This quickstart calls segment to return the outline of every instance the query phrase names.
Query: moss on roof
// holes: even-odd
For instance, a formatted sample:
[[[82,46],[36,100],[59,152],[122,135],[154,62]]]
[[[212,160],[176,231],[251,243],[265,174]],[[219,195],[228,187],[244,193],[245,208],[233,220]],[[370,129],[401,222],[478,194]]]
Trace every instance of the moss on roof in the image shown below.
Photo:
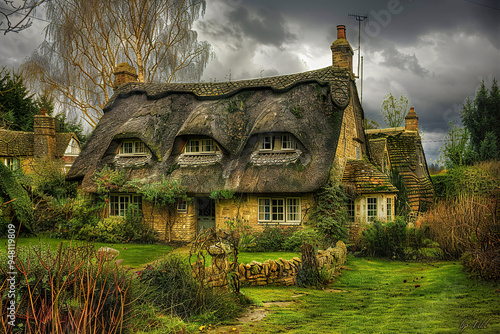
[[[351,160],[347,162],[342,179],[342,183],[355,189],[357,194],[370,193],[393,193],[398,192],[398,189],[390,182],[389,177],[381,172],[373,165],[362,160]]]

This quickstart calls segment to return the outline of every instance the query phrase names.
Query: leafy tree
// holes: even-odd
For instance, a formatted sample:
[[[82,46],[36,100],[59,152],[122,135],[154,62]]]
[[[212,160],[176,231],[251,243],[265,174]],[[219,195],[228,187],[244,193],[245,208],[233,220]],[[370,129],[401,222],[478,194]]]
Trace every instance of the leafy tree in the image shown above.
[[[461,113],[462,121],[470,136],[470,150],[475,152],[474,161],[496,160],[500,158],[499,150],[500,146],[500,91],[497,81],[494,79],[490,90],[487,89],[483,81],[473,101],[469,97],[464,104]]]
[[[385,122],[388,127],[398,127],[402,126],[406,115],[408,111],[409,102],[407,96],[402,95],[398,98],[396,98],[390,93],[386,95],[381,105],[381,111],[384,117]]]
[[[9,70],[5,67],[0,68],[0,127],[7,128],[12,130],[32,132],[34,115],[39,114],[39,107],[37,102],[32,95],[30,95],[26,87],[20,74],[14,72]]]
[[[440,161],[444,164],[447,169],[450,169],[468,164],[473,158],[474,153],[470,151],[469,141],[470,135],[467,129],[450,122],[449,125],[449,132],[443,137],[445,138],[444,145],[440,149]]]
[[[125,62],[131,64],[137,69],[139,82],[170,82],[182,80],[198,81],[211,55],[211,46],[205,42],[198,42],[196,32],[192,30],[193,22],[205,13],[206,0],[107,0],[51,0],[46,3],[46,13],[50,22],[46,29],[45,41],[23,66],[24,73],[32,79],[32,84],[50,88],[59,103],[65,104],[65,110],[77,111],[89,125],[95,126],[102,115],[102,108],[113,92],[113,72],[116,65]]]

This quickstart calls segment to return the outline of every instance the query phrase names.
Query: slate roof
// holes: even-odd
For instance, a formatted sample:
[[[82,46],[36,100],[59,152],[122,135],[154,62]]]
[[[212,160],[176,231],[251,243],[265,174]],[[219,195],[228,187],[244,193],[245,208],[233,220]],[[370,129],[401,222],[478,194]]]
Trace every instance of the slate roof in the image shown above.
[[[82,180],[82,190],[89,192],[97,191],[92,176],[106,165],[125,169],[129,177],[153,181],[160,180],[163,175],[180,180],[190,193],[207,194],[214,190],[227,189],[244,193],[312,192],[327,182],[337,146],[344,109],[353,97],[352,92],[356,89],[349,71],[331,67],[318,70],[296,74],[250,80],[214,83],[180,84],[163,84],[129,83],[119,87],[104,109],[104,114],[81,153],[66,176],[70,180]],[[268,162],[252,155],[261,135],[271,133],[290,133],[299,143],[299,156],[272,156]],[[184,142],[192,136],[203,136],[214,139],[222,151],[222,156],[191,164],[179,158]],[[151,151],[151,158],[139,168],[129,161],[127,166],[115,163],[116,153],[122,138],[136,138],[142,140]]]
[[[0,129],[0,156],[30,157],[34,155],[34,133],[32,132],[13,131],[4,129]],[[77,138],[71,133],[64,133],[56,132],[56,157],[62,157],[72,137]]]
[[[351,160],[347,162],[342,179],[342,183],[352,189],[355,189],[356,194],[377,193],[395,193],[399,191],[390,181],[388,176],[380,171],[373,165],[362,160]]]

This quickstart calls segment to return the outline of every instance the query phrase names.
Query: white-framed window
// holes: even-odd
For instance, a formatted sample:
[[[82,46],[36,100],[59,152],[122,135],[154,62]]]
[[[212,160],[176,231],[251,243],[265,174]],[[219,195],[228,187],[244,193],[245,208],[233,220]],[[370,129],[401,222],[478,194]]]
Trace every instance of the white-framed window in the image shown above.
[[[261,222],[270,222],[271,220],[271,199],[269,198],[260,198],[258,201],[259,205],[258,210],[258,221]]]
[[[387,221],[392,221],[392,198],[387,198]]]
[[[349,200],[347,203],[347,210],[349,221],[354,221],[355,219],[355,204],[353,200]]]
[[[148,153],[148,150],[146,146],[143,141],[137,140],[124,140],[121,144],[118,153],[118,155],[144,155]]]
[[[274,140],[273,136],[264,136],[262,139],[261,146],[261,150],[273,150],[273,146]]]
[[[281,138],[282,150],[296,150],[297,148],[297,144],[292,138],[290,135],[283,135]]]
[[[214,140],[212,139],[190,139],[186,144],[184,151],[184,154],[214,154],[218,151],[218,147]]]
[[[370,222],[375,220],[378,218],[377,209],[377,198],[369,198],[371,197],[367,198],[367,221]]]
[[[136,205],[138,212],[142,213],[142,198],[140,195],[130,194],[111,194],[109,197],[109,206],[110,204],[109,215],[112,216],[125,216],[128,209],[131,204]]]
[[[292,198],[258,198],[258,221],[262,223],[284,223],[297,224],[301,222],[301,203],[300,198],[290,197]]]
[[[187,202],[186,200],[182,200],[178,202],[177,208],[177,212],[182,213],[187,213]]]
[[[258,147],[260,151],[290,151],[297,150],[298,146],[297,142],[292,135],[267,135],[261,137],[259,146]]]
[[[71,138],[69,143],[65,151],[65,155],[78,155],[80,152],[80,146],[77,141],[73,138]]]
[[[7,157],[9,158],[4,158],[4,164],[9,170],[14,171],[20,168],[20,161],[18,158],[12,157]]]
[[[289,222],[295,222],[300,223],[301,219],[301,211],[300,198],[287,198],[286,201],[287,204],[286,209],[286,221]]]

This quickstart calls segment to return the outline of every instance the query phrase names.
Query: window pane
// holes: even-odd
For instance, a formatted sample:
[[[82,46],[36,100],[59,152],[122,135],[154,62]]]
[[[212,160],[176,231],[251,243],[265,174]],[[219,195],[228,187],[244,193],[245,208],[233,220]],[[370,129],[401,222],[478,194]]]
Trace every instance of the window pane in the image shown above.
[[[261,148],[263,150],[272,150],[272,141],[273,137],[271,136],[265,136],[264,138],[263,136]]]
[[[129,154],[133,153],[133,143],[131,142],[124,142],[122,145],[123,149],[123,153],[125,154]]]
[[[300,199],[298,198],[288,198],[287,201],[287,217],[286,221],[291,222],[300,222]]]
[[[392,200],[393,199],[389,198],[387,200],[387,219],[388,221],[392,220]]]
[[[367,215],[368,221],[374,221],[377,217],[377,198],[367,198],[367,204],[368,202],[367,209]]]
[[[354,202],[353,200],[349,200],[347,206],[347,210],[350,221],[354,221],[355,219],[355,209]]]
[[[199,140],[191,140],[187,143],[186,148],[186,153],[196,153],[200,152],[200,144]]]
[[[259,199],[258,216],[258,220],[261,221],[270,221],[270,199]]]
[[[178,204],[178,206],[177,210],[180,212],[187,212],[187,202],[185,200],[181,200]]]
[[[284,221],[284,200],[282,199],[272,199],[272,220],[275,221]]]
[[[142,142],[137,141],[137,142],[133,143],[135,144],[135,152],[133,153],[145,153],[145,144]]]
[[[207,153],[215,151],[214,144],[213,140],[209,139],[205,139],[207,140],[202,140],[202,152],[207,152]]]

